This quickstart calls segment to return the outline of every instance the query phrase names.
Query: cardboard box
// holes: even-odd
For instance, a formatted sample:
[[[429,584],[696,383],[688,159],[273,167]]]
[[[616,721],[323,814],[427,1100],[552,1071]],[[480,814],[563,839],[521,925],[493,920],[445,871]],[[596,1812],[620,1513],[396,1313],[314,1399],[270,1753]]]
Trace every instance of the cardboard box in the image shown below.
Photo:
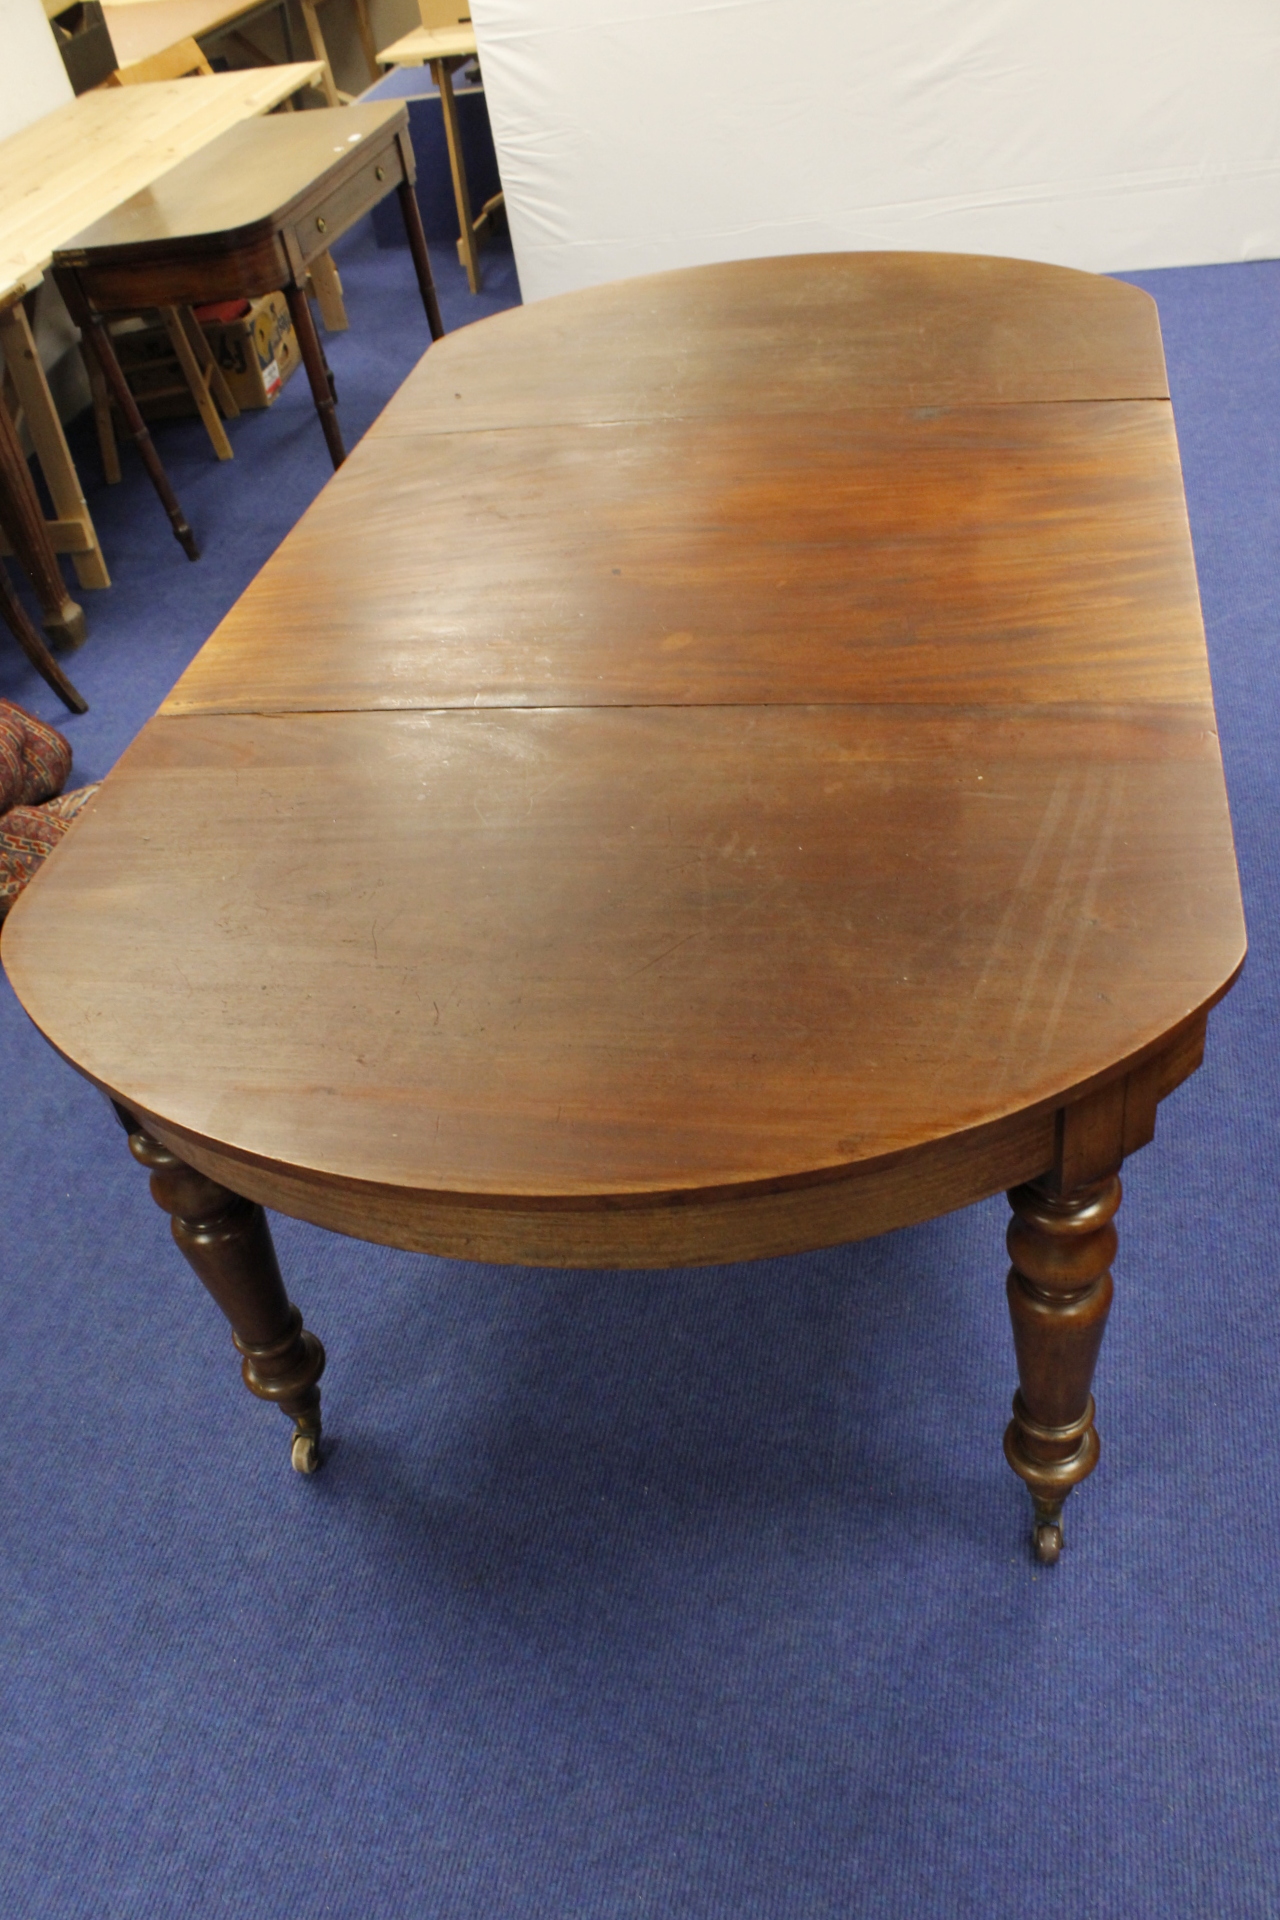
[[[300,363],[300,354],[284,296],[278,292],[250,302],[229,302],[196,310],[206,338],[240,409],[262,409],[270,406]],[[175,357],[167,333],[157,318],[148,314],[112,324],[112,342],[145,419],[154,419],[193,415],[197,411]]]
[[[300,364],[300,352],[283,293],[274,293],[250,302],[247,313],[233,319],[214,318],[217,309],[199,309],[197,315],[233,396],[241,409],[268,408]]]

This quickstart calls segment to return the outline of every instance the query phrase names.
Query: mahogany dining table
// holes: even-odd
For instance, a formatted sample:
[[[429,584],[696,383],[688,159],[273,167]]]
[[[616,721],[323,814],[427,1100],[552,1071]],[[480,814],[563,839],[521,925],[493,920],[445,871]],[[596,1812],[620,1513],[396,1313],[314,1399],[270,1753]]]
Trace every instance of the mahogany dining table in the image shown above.
[[[1243,964],[1244,930],[1175,434],[1154,303],[1135,287],[1069,270],[987,257],[871,253],[787,257],[680,270],[550,299],[470,325],[436,344],[222,623],[9,916],[2,955],[17,995],[53,1046],[112,1099],[181,1248],[230,1321],[248,1387],[292,1418],[294,1466],[319,1464],[322,1349],[283,1287],[263,1207],[371,1241],[477,1262],[669,1269],[857,1241],[1010,1190],[1010,1301],[1019,1383],[1004,1451],[1033,1496],[1035,1553],[1057,1559],[1063,1500],[1099,1458],[1090,1385],[1108,1310],[1122,1161],[1153,1138],[1158,1103],[1201,1062],[1208,1014]]]

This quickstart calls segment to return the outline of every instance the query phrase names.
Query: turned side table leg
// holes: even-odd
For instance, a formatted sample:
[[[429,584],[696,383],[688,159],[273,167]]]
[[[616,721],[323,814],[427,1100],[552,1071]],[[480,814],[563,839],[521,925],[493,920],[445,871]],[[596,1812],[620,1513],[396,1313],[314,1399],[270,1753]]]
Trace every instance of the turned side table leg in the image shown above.
[[[230,1323],[246,1386],[258,1397],[276,1403],[295,1424],[291,1464],[306,1474],[319,1467],[321,1426],[319,1381],[326,1360],[317,1336],[303,1328],[301,1314],[287,1297],[263,1209],[199,1173],[154,1139],[127,1109],[115,1106],[136,1160],[150,1170],[152,1197],[170,1216],[175,1241]]]
[[[336,410],[334,384],[312,318],[305,284],[290,284],[284,289],[313,399],[335,471],[345,461],[346,452]]]
[[[416,277],[433,342],[443,337],[444,330],[424,232],[414,189],[412,174],[406,166],[406,176],[398,185],[397,192]]]
[[[1066,1496],[1097,1464],[1099,1452],[1090,1387],[1112,1299],[1111,1265],[1117,1240],[1113,1219],[1121,1199],[1120,1179],[1114,1174],[1063,1193],[1040,1181],[1015,1188],[1008,1195],[1014,1214],[1007,1236],[1012,1265],[1008,1278],[1008,1294],[1020,1383],[1004,1442],[1006,1459],[1030,1490],[1035,1508],[1033,1540],[1038,1559],[1045,1564],[1056,1562],[1063,1543],[1062,1510]]]
[[[148,429],[115,354],[108,328],[102,316],[94,312],[75,272],[64,267],[53,274],[72,319],[81,330],[83,349],[95,357],[106,384],[121,413],[128,433],[133,440],[175,536],[189,560],[196,561],[201,551],[158,455]]]

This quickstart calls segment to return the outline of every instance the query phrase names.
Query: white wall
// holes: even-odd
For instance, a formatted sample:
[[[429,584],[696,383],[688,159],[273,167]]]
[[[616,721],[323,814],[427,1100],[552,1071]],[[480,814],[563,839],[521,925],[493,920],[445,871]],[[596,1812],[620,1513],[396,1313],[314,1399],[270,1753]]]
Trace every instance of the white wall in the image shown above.
[[[919,248],[1021,255],[1100,271],[1280,256],[1280,4],[1272,0],[675,0],[472,0],[524,296],[528,299],[625,275],[717,259],[833,248]]]
[[[74,96],[40,0],[0,0],[0,139],[15,132]]]

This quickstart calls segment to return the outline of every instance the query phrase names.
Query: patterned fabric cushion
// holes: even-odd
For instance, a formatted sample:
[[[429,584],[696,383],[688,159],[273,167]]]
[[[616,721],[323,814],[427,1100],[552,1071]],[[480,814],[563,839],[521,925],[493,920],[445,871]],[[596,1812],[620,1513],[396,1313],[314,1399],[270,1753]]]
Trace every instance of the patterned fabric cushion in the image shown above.
[[[57,731],[8,702],[0,702],[0,921],[47,854],[63,836],[80,809],[97,789],[95,784],[66,794],[60,791],[70,771],[72,755],[69,743]]]
[[[72,752],[69,742],[57,731],[11,703],[0,701],[0,812],[45,801],[61,792],[71,768]]]
[[[86,803],[98,790],[100,783],[95,783],[63,793],[42,804],[38,810],[42,816],[63,822],[63,832]],[[0,828],[8,824],[0,821]]]
[[[96,783],[56,797],[40,805],[15,807],[0,817],[0,923],[4,920],[13,902],[46,856],[64,835],[79,811],[99,789]]]

